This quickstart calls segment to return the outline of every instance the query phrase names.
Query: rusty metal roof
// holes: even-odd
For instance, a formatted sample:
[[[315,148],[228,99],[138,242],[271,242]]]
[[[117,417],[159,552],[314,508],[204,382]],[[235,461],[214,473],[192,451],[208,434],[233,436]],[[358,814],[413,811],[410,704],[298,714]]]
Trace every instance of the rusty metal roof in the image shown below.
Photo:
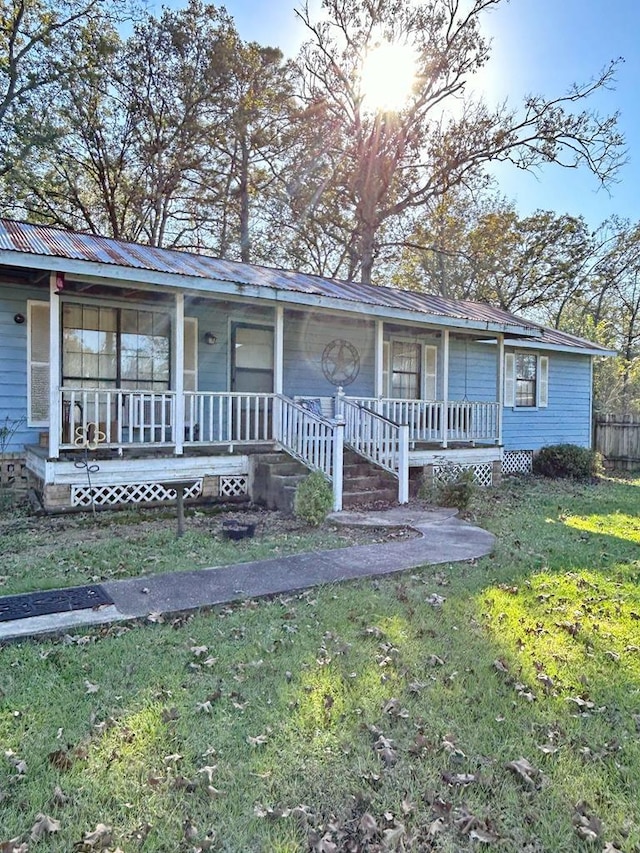
[[[439,296],[372,285],[368,285],[216,258],[184,251],[146,246],[98,236],[0,218],[0,251],[18,252],[45,257],[53,257],[214,281],[221,281],[343,300],[357,304],[389,308],[391,316],[395,309],[470,323],[500,325],[522,334],[523,328],[535,336],[540,335],[541,326],[484,303],[451,300]],[[564,342],[564,346],[579,345],[600,349],[596,345],[573,338],[574,343]]]

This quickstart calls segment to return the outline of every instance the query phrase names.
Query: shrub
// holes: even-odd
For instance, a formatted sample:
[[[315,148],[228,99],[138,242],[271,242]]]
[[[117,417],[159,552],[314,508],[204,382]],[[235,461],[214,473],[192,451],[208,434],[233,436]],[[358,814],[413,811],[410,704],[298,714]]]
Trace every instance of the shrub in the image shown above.
[[[318,471],[313,471],[296,488],[294,503],[294,515],[313,526],[318,526],[323,523],[333,506],[333,493],[330,485],[322,474]]]
[[[572,444],[560,444],[543,447],[534,457],[533,464],[534,473],[549,477],[559,478],[587,479],[600,473],[602,469],[602,462],[600,454],[588,448]]]
[[[458,468],[446,482],[440,483],[437,488],[437,503],[446,507],[451,507],[463,510],[467,509],[475,492],[476,488],[474,480],[474,468]]]

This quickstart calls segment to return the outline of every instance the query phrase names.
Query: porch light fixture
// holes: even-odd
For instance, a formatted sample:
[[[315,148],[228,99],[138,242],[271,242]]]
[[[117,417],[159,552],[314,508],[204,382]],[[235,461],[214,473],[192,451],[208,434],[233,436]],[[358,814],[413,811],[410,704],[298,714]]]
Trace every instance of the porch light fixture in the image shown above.
[[[211,345],[212,346],[216,344],[217,340],[217,339],[216,335],[211,332],[206,332],[204,335],[204,340],[207,345]]]

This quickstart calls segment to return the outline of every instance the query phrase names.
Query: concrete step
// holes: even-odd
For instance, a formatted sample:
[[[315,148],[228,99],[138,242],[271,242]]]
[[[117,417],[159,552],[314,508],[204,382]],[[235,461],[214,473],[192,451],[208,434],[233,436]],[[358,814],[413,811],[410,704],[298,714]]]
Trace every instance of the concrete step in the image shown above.
[[[343,492],[343,508],[349,509],[376,504],[382,502],[386,504],[393,504],[397,503],[398,493],[397,489],[381,489],[353,492]]]

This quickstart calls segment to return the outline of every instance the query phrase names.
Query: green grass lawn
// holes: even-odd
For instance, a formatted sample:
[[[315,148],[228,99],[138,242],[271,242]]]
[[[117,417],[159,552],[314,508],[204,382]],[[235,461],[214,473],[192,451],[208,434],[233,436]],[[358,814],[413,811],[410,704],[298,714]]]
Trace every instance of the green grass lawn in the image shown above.
[[[457,851],[492,849],[514,853],[640,850],[640,480],[604,480],[592,485],[515,479],[477,499],[472,518],[499,536],[495,554],[480,561],[433,567],[389,578],[324,587],[305,594],[234,606],[162,623],[107,628],[56,641],[13,643],[0,651],[0,851],[234,851],[315,851]],[[433,592],[445,599],[440,607],[428,603]]]

